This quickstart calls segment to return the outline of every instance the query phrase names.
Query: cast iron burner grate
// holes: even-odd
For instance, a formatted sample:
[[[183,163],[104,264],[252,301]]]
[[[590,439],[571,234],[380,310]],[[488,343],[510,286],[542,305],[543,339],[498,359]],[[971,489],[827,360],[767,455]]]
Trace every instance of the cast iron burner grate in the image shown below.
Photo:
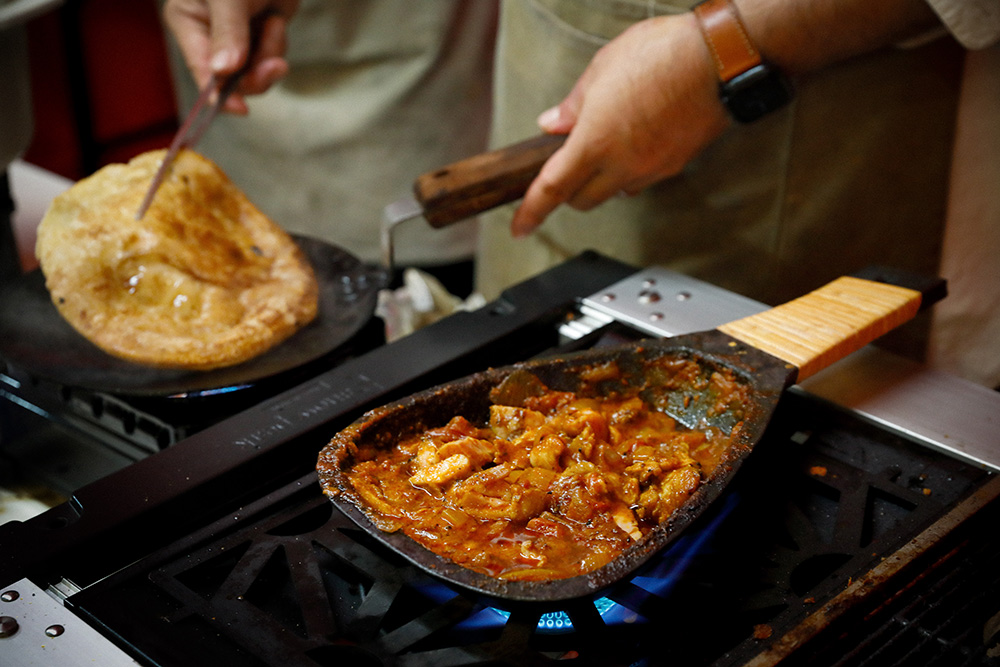
[[[321,494],[314,475],[307,476],[69,598],[76,610],[130,649],[144,663],[159,665],[542,665],[572,658],[571,664],[618,665],[732,665],[744,663],[921,531],[991,477],[988,473],[919,446],[800,394],[788,393],[768,433],[721,499],[641,574],[596,596],[615,603],[582,599],[557,609],[527,604],[496,612],[497,604],[444,586],[377,544],[334,509]],[[563,613],[573,628],[554,633],[538,626],[544,614]],[[664,586],[664,574],[684,570]],[[492,622],[469,623],[485,614]]]
[[[995,503],[976,514],[975,525],[953,536],[946,549],[924,558],[915,569],[917,574],[902,584],[892,597],[869,600],[839,622],[814,645],[793,655],[786,663],[789,667],[878,667],[885,665],[924,667],[1000,667],[1000,569],[1000,542],[993,537],[1000,518],[1000,507]]]

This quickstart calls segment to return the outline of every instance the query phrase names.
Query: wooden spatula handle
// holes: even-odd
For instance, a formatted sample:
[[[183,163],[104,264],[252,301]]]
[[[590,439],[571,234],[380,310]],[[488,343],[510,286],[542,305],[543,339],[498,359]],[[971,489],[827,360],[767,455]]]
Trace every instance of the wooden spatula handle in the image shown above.
[[[837,361],[912,318],[920,308],[922,293],[916,290],[852,277],[842,277],[804,296],[772,309],[720,326],[718,330],[798,367],[797,381],[801,381]]]
[[[415,198],[423,205],[425,218],[433,227],[440,228],[503,204],[521,198],[546,161],[564,142],[566,136],[546,134],[506,147],[471,157],[419,176],[414,185]]]

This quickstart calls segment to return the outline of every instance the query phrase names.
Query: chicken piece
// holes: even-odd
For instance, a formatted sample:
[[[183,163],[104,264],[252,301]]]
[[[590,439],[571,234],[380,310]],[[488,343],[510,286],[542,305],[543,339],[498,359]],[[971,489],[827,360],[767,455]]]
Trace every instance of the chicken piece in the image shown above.
[[[488,520],[507,518],[510,495],[510,485],[506,478],[512,473],[512,468],[506,463],[477,472],[452,486],[446,493],[447,503],[462,510],[474,518]]]
[[[497,449],[494,443],[490,441],[472,437],[464,437],[439,446],[437,453],[443,461],[457,454],[461,454],[467,457],[472,467],[477,469],[488,463],[493,462],[497,453]]]
[[[670,471],[694,465],[695,461],[691,456],[686,446],[678,443],[646,444],[642,441],[638,441],[632,446],[633,451],[632,456],[634,462],[624,470],[627,475],[634,477],[644,484],[652,479],[659,478]]]
[[[463,437],[474,437],[481,438],[488,437],[489,433],[488,429],[480,428],[475,426],[464,417],[460,416],[455,416],[446,425],[439,427],[427,430],[424,435],[426,439],[438,442],[447,442],[459,439]]]
[[[549,490],[557,475],[554,471],[539,468],[529,468],[511,485],[515,487],[514,506],[510,515],[511,520],[524,523],[548,509],[549,500]]]
[[[635,478],[641,483],[645,484],[658,477],[663,473],[664,467],[662,463],[654,460],[642,460],[626,468],[625,473]],[[667,470],[671,469],[668,466]]]
[[[588,492],[595,498],[606,498],[611,496],[611,491],[605,475],[601,472],[595,470],[583,476],[583,482]]]
[[[590,461],[598,440],[592,427],[589,423],[585,423],[581,431],[574,437],[567,447],[573,460],[578,461]]]
[[[604,477],[612,495],[626,505],[631,507],[635,505],[638,501],[640,493],[640,482],[635,478],[627,475],[610,472],[605,472]]]
[[[640,397],[633,397],[632,398],[622,402],[610,416],[609,421],[613,425],[624,425],[647,415],[649,411]]]
[[[490,520],[503,519],[513,521],[524,522],[544,511],[547,507],[549,486],[556,477],[554,472],[542,469],[514,470],[507,463],[475,473],[452,486],[446,493],[449,504],[462,510],[477,519]]]
[[[683,504],[698,487],[701,481],[701,475],[697,466],[691,465],[672,471],[666,475],[661,484],[660,501],[658,508],[658,520],[662,521]]]
[[[551,503],[555,513],[575,522],[586,523],[606,509],[606,503],[601,502],[591,494],[586,484],[584,474],[562,474],[554,485]]]
[[[496,461],[508,463],[516,468],[525,468],[530,465],[529,452],[541,439],[545,433],[552,432],[545,424],[545,416],[541,413],[523,408],[493,405],[490,409],[490,424],[493,430],[498,450]]]
[[[554,414],[568,404],[578,399],[573,392],[567,392],[553,391],[549,390],[542,394],[537,396],[526,396],[523,402],[523,407],[549,415]]]
[[[599,405],[594,399],[580,399],[560,414],[561,429],[566,433],[574,437],[588,432],[588,439],[593,441],[600,440],[607,440],[609,435],[607,418],[597,409]]]
[[[693,463],[689,448],[685,442],[673,440],[665,442],[643,438],[637,438],[630,444],[633,460],[653,460],[663,463],[665,468],[675,469]]]
[[[640,509],[638,513],[641,518],[662,522],[681,506],[697,488],[702,480],[699,468],[695,465],[690,465],[668,472],[657,484],[651,485],[641,494],[639,499]]]
[[[561,518],[549,511],[544,511],[526,523],[526,528],[534,533],[560,539],[566,539],[572,533],[571,529]]]
[[[542,413],[524,408],[498,405],[490,405],[490,425],[497,437],[510,441],[517,441],[527,432],[534,431],[543,426],[546,420]]]
[[[562,468],[559,461],[562,454],[565,450],[566,446],[562,439],[555,435],[548,435],[543,437],[539,443],[532,448],[529,454],[529,460],[532,467],[558,471]]]
[[[424,440],[419,443],[417,448],[417,452],[414,458],[414,465],[417,470],[425,469],[440,462],[441,458],[438,452],[436,444],[432,441]]]
[[[357,494],[370,506],[379,512],[386,514],[392,514],[396,513],[396,508],[390,500],[385,497],[385,492],[382,485],[378,483],[378,478],[374,473],[376,469],[375,465],[370,462],[364,462],[356,466],[351,478],[352,486]]]
[[[419,470],[408,478],[409,483],[415,486],[438,488],[456,480],[468,477],[473,471],[472,465],[468,457],[463,454],[455,454],[439,462]]]

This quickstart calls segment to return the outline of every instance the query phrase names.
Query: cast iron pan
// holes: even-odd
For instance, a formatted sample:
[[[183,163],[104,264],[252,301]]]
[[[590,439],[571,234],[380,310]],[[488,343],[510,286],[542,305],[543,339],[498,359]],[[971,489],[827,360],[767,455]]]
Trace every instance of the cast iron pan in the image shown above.
[[[0,291],[0,355],[12,364],[37,376],[69,386],[133,396],[168,396],[197,393],[254,383],[308,363],[330,352],[348,340],[368,322],[375,309],[378,290],[386,285],[385,271],[365,264],[341,248],[315,239],[297,236],[295,240],[311,262],[319,284],[319,310],[314,321],[285,341],[263,355],[235,366],[207,371],[193,371],[158,369],[132,363],[107,354],[80,335],[63,319],[52,303],[40,269],[13,280]]]
[[[313,361],[347,341],[370,319],[376,306],[378,291],[389,283],[388,271],[367,266],[339,247],[308,238],[295,237],[312,262],[320,284],[320,308],[317,320],[266,354],[234,367],[202,372],[174,371],[141,366],[110,356],[83,338],[62,319],[51,302],[40,271],[35,271],[0,288],[0,356],[24,370],[65,385],[108,392],[120,395],[165,396],[198,393],[253,383]],[[546,160],[563,144],[564,136],[543,135],[497,150],[476,155],[419,176],[414,185],[414,194],[429,225],[441,228],[521,197]]]
[[[914,316],[923,300],[922,292],[854,278],[842,278],[806,296],[779,307],[706,332],[582,352],[555,359],[526,362],[499,369],[491,369],[421,393],[371,411],[336,436],[320,454],[317,468],[323,488],[343,491],[331,498],[337,507],[367,533],[431,575],[503,604],[556,603],[591,595],[631,575],[652,556],[677,537],[722,491],[763,433],[785,387],[820,370]],[[431,552],[400,532],[382,533],[347,496],[353,492],[341,471],[351,464],[355,445],[367,443],[391,448],[402,437],[446,423],[458,414],[477,424],[487,423],[491,390],[498,386],[500,394],[516,394],[517,377],[527,370],[552,389],[604,396],[639,388],[647,403],[692,426],[705,419],[728,432],[737,422],[743,423],[721,462],[683,506],[639,542],[606,566],[585,575],[540,582],[504,581],[465,568]],[[730,369],[737,383],[749,389],[750,400],[731,403],[721,413],[711,409],[718,396],[697,388],[698,384],[672,378],[662,362],[674,359],[695,360],[703,380],[719,369]],[[585,370],[610,362],[617,364],[622,379],[593,383],[582,380]]]

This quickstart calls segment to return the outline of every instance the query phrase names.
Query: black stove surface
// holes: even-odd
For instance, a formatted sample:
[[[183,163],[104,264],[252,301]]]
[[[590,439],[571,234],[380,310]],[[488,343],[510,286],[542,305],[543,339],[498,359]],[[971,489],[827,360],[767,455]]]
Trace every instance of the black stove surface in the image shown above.
[[[0,525],[0,588],[27,578],[39,586],[71,589],[65,605],[143,665],[525,665],[567,660],[579,665],[738,665],[756,660],[815,619],[818,609],[836,610],[845,591],[877,570],[995,481],[994,476],[795,390],[787,392],[766,435],[721,498],[679,539],[631,580],[564,606],[504,605],[445,586],[370,540],[323,497],[313,471],[317,455],[330,436],[369,408],[455,377],[541,354],[633,338],[638,334],[616,322],[572,342],[557,334],[559,325],[574,317],[576,302],[631,274],[631,268],[589,253],[512,289],[488,308],[453,317],[337,366],[77,492],[70,502],[28,522]],[[878,590],[805,638],[790,662],[813,665],[912,664],[881,661],[876,651],[912,643],[901,630],[858,650],[859,640],[902,624],[937,649],[935,665],[992,664],[979,633],[1000,588],[989,560],[998,548],[981,536],[999,512],[993,503],[872,588]],[[935,617],[922,612],[921,602],[936,597],[951,611],[959,594],[968,623],[926,629]],[[964,575],[949,587],[941,583],[954,567]]]
[[[931,524],[933,520],[983,482],[987,473],[931,452],[800,395],[786,396],[771,429],[723,497],[676,543],[631,581],[563,607],[527,605],[507,609],[488,599],[479,599],[441,584],[371,541],[324,498],[313,475],[306,475],[253,504],[194,533],[71,598],[76,610],[133,649],[143,662],[158,665],[337,665],[545,664],[572,656],[575,664],[616,665],[653,664],[738,665],[801,622],[818,607]]]

